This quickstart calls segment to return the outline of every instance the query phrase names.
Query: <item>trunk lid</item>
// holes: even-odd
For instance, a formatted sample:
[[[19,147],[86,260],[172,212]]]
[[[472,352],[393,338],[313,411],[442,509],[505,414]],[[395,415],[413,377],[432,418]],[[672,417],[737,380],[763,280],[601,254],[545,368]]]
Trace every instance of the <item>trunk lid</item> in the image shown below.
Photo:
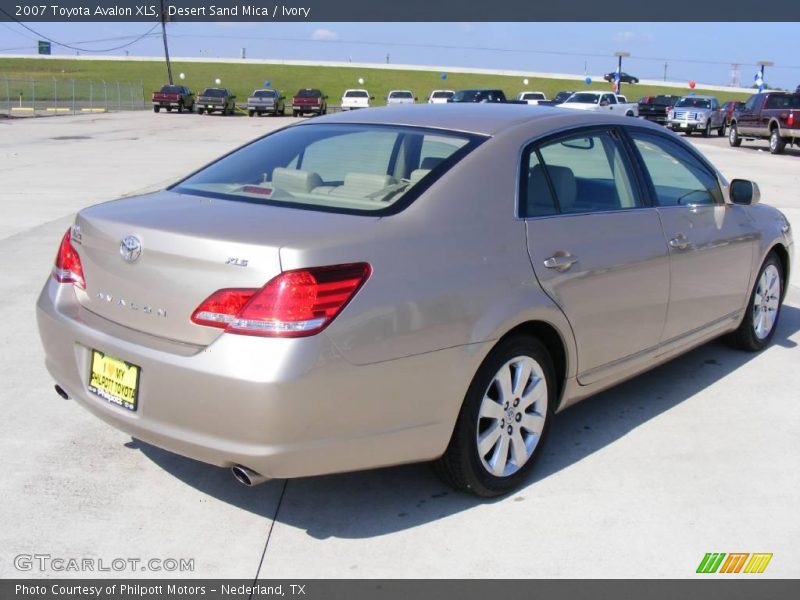
[[[81,211],[76,218],[80,241],[73,239],[81,259],[86,282],[86,291],[76,289],[80,303],[91,311],[114,322],[138,331],[190,344],[209,345],[223,330],[192,324],[190,317],[199,304],[212,293],[223,288],[259,288],[281,271],[279,250],[283,246],[302,248],[334,234],[339,238],[350,229],[362,228],[376,219],[206,198],[165,191],[154,194],[104,203]],[[138,258],[130,261],[123,257],[122,243],[130,235],[137,239],[127,246],[135,248],[137,240],[141,249]]]

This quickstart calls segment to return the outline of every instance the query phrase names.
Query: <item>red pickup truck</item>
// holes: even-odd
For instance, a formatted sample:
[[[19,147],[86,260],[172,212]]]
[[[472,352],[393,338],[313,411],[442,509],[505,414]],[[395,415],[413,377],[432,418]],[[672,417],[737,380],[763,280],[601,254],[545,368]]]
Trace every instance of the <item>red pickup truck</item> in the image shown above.
[[[313,113],[319,115],[323,115],[327,113],[327,95],[323,94],[319,89],[313,89],[308,88],[299,90],[292,100],[292,113],[294,117],[302,116],[306,113]]]
[[[160,91],[152,93],[152,103],[154,112],[158,113],[163,106],[169,113],[175,107],[180,114],[183,110],[193,111],[194,107],[194,95],[189,89],[184,86],[172,85],[163,85]]]
[[[731,121],[729,135],[729,142],[731,146],[740,146],[743,140],[768,139],[770,152],[774,154],[782,153],[787,143],[800,147],[800,93],[776,92],[766,92],[752,95],[742,107],[735,110]]]

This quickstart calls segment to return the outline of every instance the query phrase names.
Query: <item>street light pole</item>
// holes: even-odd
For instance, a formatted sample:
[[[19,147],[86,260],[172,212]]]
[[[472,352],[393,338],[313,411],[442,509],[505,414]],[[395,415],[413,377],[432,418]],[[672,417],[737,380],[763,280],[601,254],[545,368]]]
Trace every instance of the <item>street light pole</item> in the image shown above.
[[[616,93],[621,95],[622,91],[622,84],[621,77],[622,69],[622,58],[631,56],[629,52],[619,51],[614,53],[614,56],[618,57],[618,63],[617,72],[619,79],[617,82],[617,89]]]

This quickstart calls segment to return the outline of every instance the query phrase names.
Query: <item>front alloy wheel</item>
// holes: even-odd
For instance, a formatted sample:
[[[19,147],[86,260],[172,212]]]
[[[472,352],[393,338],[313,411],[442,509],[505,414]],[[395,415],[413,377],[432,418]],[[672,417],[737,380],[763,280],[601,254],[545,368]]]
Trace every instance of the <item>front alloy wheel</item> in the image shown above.
[[[525,336],[515,336],[502,341],[486,358],[476,374],[468,390],[446,452],[434,465],[436,472],[445,482],[459,490],[468,491],[483,497],[497,496],[511,491],[522,483],[541,453],[555,404],[555,379],[552,361],[546,349],[537,339]]]
[[[729,340],[734,347],[750,351],[759,351],[769,345],[775,332],[777,322],[779,317],[783,295],[783,271],[781,263],[776,254],[771,252],[766,258],[758,276],[742,321],[737,330],[729,336]]]

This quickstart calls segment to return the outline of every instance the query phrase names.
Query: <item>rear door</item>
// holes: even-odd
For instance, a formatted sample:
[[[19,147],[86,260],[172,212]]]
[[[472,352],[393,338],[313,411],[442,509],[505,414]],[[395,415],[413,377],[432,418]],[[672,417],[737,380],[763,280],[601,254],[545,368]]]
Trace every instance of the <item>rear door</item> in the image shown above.
[[[761,106],[762,95],[752,95],[747,101],[740,111],[737,120],[737,127],[740,134],[756,134],[758,131],[758,116]]]
[[[575,131],[534,144],[525,150],[521,167],[519,215],[525,219],[529,254],[536,277],[547,294],[561,307],[571,324],[577,341],[578,379],[584,385],[605,378],[629,359],[657,345],[666,315],[669,281],[668,253],[656,209],[645,205],[618,132],[614,127]]]
[[[757,233],[744,207],[725,203],[714,171],[680,143],[658,132],[631,129],[630,134],[648,176],[670,253],[670,288],[669,307],[662,342],[667,343],[682,336],[692,334],[732,316],[743,308],[747,299],[751,267],[756,249]]]

